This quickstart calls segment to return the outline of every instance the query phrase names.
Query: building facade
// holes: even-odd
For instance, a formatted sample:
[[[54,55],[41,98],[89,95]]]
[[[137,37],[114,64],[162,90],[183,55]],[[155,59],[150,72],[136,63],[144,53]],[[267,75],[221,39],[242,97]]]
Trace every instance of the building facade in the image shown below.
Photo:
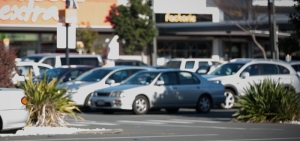
[[[239,28],[228,19],[225,13],[221,10],[210,0],[154,0],[154,8],[156,24],[159,31],[157,38],[157,51],[158,57],[165,58],[213,58],[217,60],[227,60],[235,58],[262,57],[260,49],[255,45],[251,36]],[[64,53],[65,49],[57,47],[57,30],[60,25],[58,23],[58,10],[65,8],[64,0],[0,0],[0,38],[10,38],[10,46],[19,48],[18,57],[23,57],[30,54],[41,53]],[[111,25],[105,21],[107,15],[112,5],[126,4],[128,0],[77,0],[79,6],[77,27],[89,25],[101,35],[101,40],[104,46],[108,46],[113,39],[114,35]],[[278,34],[278,38],[282,38],[290,36],[291,25],[288,22],[288,10],[282,10],[285,12],[277,11],[276,16],[276,22],[279,28]],[[259,27],[255,33],[257,41],[266,49],[268,55],[270,56],[268,25],[268,19],[266,18],[260,21]],[[249,0],[248,3],[252,6],[258,6],[266,10],[267,0]],[[115,54],[122,54],[122,50],[116,47],[111,47],[109,51]],[[275,1],[276,7],[289,7],[294,3],[287,5],[287,2],[281,5]],[[74,48],[69,51],[76,53]],[[241,19],[240,24],[245,24]],[[134,58],[140,59],[138,56]]]

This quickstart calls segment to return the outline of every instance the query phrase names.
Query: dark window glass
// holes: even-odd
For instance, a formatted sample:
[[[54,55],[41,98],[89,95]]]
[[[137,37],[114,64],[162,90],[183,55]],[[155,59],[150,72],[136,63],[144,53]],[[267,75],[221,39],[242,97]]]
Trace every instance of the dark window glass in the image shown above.
[[[120,70],[122,71],[118,71],[111,75],[108,79],[111,79],[115,81],[115,83],[119,83],[129,77],[129,75],[127,71],[128,70]]]
[[[98,66],[100,62],[99,61],[97,58],[80,58],[80,64],[83,65]]]
[[[190,73],[188,72],[180,72],[179,75],[179,83],[182,84],[198,84],[200,81]]]
[[[77,81],[83,81],[98,82],[102,80],[106,75],[112,71],[113,70],[103,69],[99,69],[95,70],[91,70],[86,72],[75,79]]]
[[[175,72],[167,72],[169,73],[164,73],[160,76],[158,80],[164,81],[164,85],[174,85],[178,84],[177,73]]]
[[[255,76],[260,75],[260,65],[256,64],[252,65],[251,65],[246,68],[245,69],[243,72],[247,72],[251,75],[249,76]]]
[[[169,61],[166,65],[166,67],[171,68],[180,68],[181,64],[181,61]]]
[[[195,61],[187,61],[185,65],[185,69],[193,69],[194,67]]]
[[[282,74],[290,74],[290,71],[286,68],[282,66],[278,65],[277,65],[279,69],[281,75]]]
[[[262,74],[265,75],[279,74],[279,72],[277,66],[273,64],[261,64],[262,70]]]
[[[132,75],[138,72],[144,70],[142,69],[130,69],[132,70],[128,70],[128,72],[131,76]]]
[[[42,63],[47,64],[53,67],[55,66],[55,58],[49,58],[45,59]]]
[[[199,61],[198,64],[199,66],[208,65],[209,65],[207,61],[201,62],[203,61]]]
[[[210,75],[215,75],[222,76],[233,75],[237,73],[245,64],[241,63],[229,63],[225,64],[217,68],[217,69],[210,73]]]
[[[41,74],[44,74],[48,69],[49,71],[49,68],[41,66],[38,66],[39,70],[40,75]]]

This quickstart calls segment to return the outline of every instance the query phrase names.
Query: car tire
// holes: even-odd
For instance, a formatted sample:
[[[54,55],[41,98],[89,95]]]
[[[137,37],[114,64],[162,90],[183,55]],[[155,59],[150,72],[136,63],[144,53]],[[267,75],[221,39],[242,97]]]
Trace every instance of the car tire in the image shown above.
[[[102,113],[105,114],[114,114],[114,111],[112,110],[102,110]]]
[[[220,104],[220,107],[223,109],[229,109],[233,108],[234,104],[236,100],[235,98],[235,94],[232,90],[228,89],[225,89],[224,95],[226,96],[225,102]]]
[[[212,101],[210,97],[206,95],[202,96],[201,96],[198,101],[197,105],[196,110],[198,113],[209,113],[211,108],[212,108]]]
[[[82,110],[84,111],[82,112],[91,112],[92,110],[90,106],[91,106],[91,101],[90,101],[92,94],[89,94],[86,98],[84,104],[84,106]]]
[[[171,114],[176,113],[179,111],[179,108],[168,108],[164,109],[169,113],[173,113]]]
[[[144,96],[137,96],[134,101],[132,105],[133,113],[139,115],[146,114],[148,112],[149,108],[149,104],[148,99]]]

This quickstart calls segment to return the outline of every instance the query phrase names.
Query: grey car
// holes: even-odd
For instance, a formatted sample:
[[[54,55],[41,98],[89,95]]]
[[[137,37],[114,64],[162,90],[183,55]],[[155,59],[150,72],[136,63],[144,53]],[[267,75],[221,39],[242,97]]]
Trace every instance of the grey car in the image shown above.
[[[149,109],[154,108],[165,108],[168,113],[176,113],[181,108],[195,108],[198,113],[208,113],[212,107],[221,103],[225,100],[224,91],[224,86],[219,82],[211,82],[197,74],[192,72],[175,69],[154,69],[156,70],[141,71],[133,75],[124,81],[118,86],[111,87],[97,90],[94,92],[91,98],[91,109],[100,109],[107,114],[112,114],[116,110],[132,110],[136,114],[146,114]]]

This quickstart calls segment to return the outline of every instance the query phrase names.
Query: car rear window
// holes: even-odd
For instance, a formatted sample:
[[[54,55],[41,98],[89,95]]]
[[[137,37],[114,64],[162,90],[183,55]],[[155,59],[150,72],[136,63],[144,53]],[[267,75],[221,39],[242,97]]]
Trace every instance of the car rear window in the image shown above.
[[[95,66],[99,66],[99,62],[97,58],[78,58],[73,57],[69,58],[69,64],[72,65],[86,65]],[[61,64],[63,65],[67,65],[66,62],[66,58],[61,58]]]
[[[25,57],[21,58],[21,61],[29,61],[38,62],[44,57],[36,57],[30,56],[32,57],[29,56],[27,57]]]
[[[178,68],[179,69],[181,65],[181,61],[169,61],[166,65],[166,67],[171,68]]]

